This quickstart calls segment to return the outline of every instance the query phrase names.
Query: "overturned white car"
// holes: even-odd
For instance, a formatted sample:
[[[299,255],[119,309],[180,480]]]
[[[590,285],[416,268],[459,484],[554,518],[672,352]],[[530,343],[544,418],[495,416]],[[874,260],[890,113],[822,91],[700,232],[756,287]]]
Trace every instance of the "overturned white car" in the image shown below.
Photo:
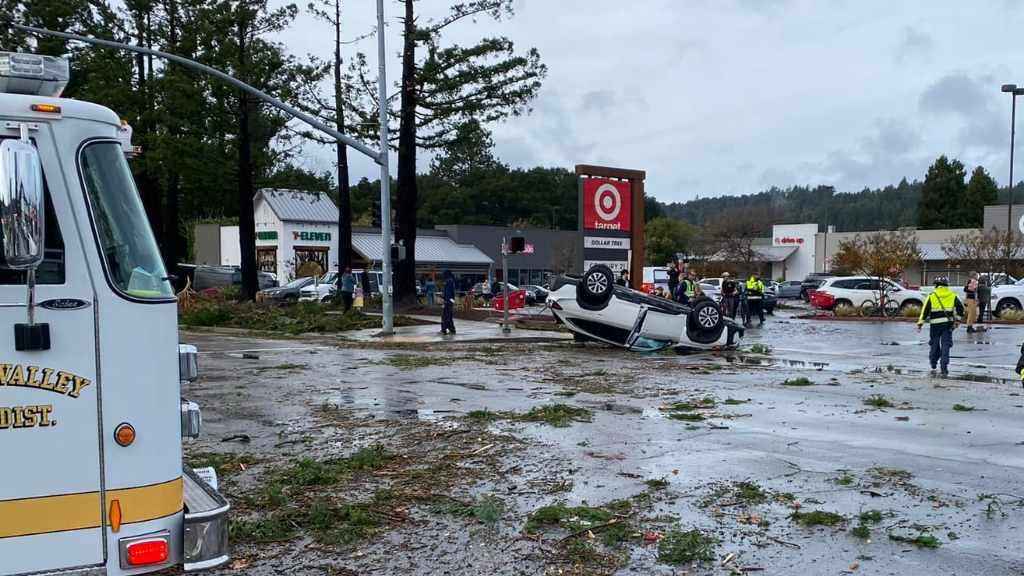
[[[708,349],[736,348],[745,334],[742,325],[723,315],[717,303],[706,296],[699,297],[687,306],[615,284],[612,270],[602,264],[590,268],[581,278],[557,277],[547,301],[555,317],[582,340],[592,340],[631,349],[648,351],[677,347]]]

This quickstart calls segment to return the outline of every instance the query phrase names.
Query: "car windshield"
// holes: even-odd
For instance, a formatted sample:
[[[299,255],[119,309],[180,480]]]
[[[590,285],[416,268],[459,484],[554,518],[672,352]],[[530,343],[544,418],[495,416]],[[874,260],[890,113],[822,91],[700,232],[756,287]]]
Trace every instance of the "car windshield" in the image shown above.
[[[96,237],[110,284],[120,292],[137,298],[162,300],[175,297],[131,173],[120,144],[116,142],[100,141],[83,147],[80,157],[81,172],[90,207]]]
[[[284,285],[283,288],[298,288],[302,286],[306,283],[309,282],[309,278],[298,278]]]

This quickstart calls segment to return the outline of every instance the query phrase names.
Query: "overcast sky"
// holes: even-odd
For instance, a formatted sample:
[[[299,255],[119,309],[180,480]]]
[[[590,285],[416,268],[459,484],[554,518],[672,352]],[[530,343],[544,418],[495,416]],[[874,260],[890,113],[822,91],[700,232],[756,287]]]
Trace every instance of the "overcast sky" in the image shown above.
[[[516,0],[516,16],[498,23],[485,18],[453,27],[445,38],[464,45],[486,36],[508,35],[521,51],[536,46],[550,71],[531,114],[492,127],[499,159],[515,167],[599,164],[646,170],[648,193],[665,202],[758,191],[773,186],[830,184],[843,191],[894,184],[904,177],[922,180],[928,165],[941,153],[961,159],[970,169],[983,164],[1002,186],[1008,181],[1010,97],[999,92],[1001,83],[1024,83],[1024,8],[1015,0],[696,0]],[[295,27],[279,38],[296,54],[331,55],[331,28],[303,13]],[[376,23],[375,0],[347,0],[348,38],[367,33]],[[388,74],[392,92],[400,71],[398,58],[401,3],[388,0]],[[423,19],[443,16],[451,0],[420,0],[416,6]],[[352,180],[380,175],[374,163],[352,155]],[[306,162],[312,168],[333,170],[329,151],[310,148]],[[376,46],[373,40],[348,49],[367,52],[376,67]],[[422,157],[419,169],[428,168],[429,158]],[[1024,176],[1024,165],[1019,165],[1017,180]]]

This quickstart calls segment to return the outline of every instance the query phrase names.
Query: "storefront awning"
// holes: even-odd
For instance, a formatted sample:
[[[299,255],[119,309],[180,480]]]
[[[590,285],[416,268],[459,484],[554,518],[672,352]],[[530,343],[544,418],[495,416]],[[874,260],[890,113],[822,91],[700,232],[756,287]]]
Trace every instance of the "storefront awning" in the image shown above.
[[[797,250],[798,246],[752,246],[752,251],[756,253],[762,262],[780,262],[784,261]]]
[[[753,260],[768,263],[780,262],[784,261],[799,248],[796,246],[758,246],[756,245],[751,247],[751,251],[757,256]],[[720,251],[708,258],[708,261],[726,261],[730,260],[726,251]],[[698,259],[696,256],[681,253],[677,253],[677,258],[681,261],[688,261]]]
[[[416,251],[415,258],[417,264],[456,265],[466,265],[489,266],[493,264],[493,260],[474,246],[457,244],[447,236],[419,236],[416,240]],[[352,233],[352,239],[353,249],[363,258],[369,262],[381,261],[383,254],[382,236],[377,234]]]

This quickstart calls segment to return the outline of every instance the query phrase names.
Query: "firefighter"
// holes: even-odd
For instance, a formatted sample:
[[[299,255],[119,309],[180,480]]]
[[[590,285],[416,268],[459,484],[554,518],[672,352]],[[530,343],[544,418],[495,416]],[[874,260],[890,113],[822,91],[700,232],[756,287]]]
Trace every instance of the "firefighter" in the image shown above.
[[[746,296],[748,311],[745,320],[746,325],[755,313],[759,319],[759,326],[765,322],[764,314],[762,306],[762,299],[766,288],[761,280],[759,272],[754,272],[746,284]]]
[[[929,336],[930,353],[929,357],[931,369],[935,370],[938,363],[943,377],[948,375],[949,352],[952,345],[952,332],[959,324],[959,320],[964,314],[965,308],[960,298],[948,288],[948,277],[940,276],[934,279],[935,290],[928,296],[922,309],[917,326],[917,332],[920,333],[923,324],[927,321],[930,325]]]

